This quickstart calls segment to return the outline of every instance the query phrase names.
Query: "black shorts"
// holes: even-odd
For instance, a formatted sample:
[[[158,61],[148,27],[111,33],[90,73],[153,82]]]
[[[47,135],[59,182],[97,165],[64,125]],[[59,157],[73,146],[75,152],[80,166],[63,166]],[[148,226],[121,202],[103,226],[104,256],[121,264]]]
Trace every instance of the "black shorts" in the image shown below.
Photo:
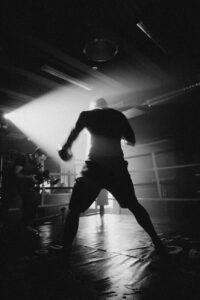
[[[138,203],[135,193],[133,184],[129,173],[127,169],[128,164],[126,160],[120,159],[113,160],[107,160],[103,165],[99,164],[94,161],[86,161],[79,176],[77,178],[75,183],[70,201],[69,208],[72,210],[76,210],[80,212],[83,212],[88,209],[97,197],[101,190],[101,189],[105,189],[111,193],[118,202],[122,208],[134,208]]]

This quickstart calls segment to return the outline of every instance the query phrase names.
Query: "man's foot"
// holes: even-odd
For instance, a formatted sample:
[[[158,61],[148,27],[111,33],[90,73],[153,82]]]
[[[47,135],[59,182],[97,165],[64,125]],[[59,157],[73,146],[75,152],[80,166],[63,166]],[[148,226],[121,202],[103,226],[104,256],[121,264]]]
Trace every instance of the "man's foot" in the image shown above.
[[[33,227],[29,225],[28,224],[25,228],[27,232],[29,232],[35,235],[39,235],[39,231]]]
[[[155,250],[159,257],[162,258],[167,258],[165,259],[169,258],[169,253],[167,249],[168,248],[164,246],[161,241],[159,241],[154,244]]]

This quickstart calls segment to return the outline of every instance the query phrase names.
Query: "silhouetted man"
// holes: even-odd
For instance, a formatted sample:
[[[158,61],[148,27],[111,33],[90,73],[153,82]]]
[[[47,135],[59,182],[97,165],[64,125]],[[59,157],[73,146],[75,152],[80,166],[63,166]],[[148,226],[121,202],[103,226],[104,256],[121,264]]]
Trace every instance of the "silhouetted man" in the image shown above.
[[[73,241],[78,229],[79,219],[80,214],[89,208],[103,188],[109,191],[114,197],[122,208],[128,208],[134,215],[137,221],[150,236],[159,255],[166,255],[166,249],[162,244],[154,228],[147,211],[139,204],[135,194],[134,187],[127,168],[128,163],[124,159],[123,152],[121,146],[121,140],[123,139],[129,144],[135,146],[135,135],[127,119],[121,112],[107,107],[106,101],[102,98],[93,103],[93,109],[81,112],[75,126],[72,130],[66,142],[59,152],[60,157],[66,162],[72,158],[71,146],[83,129],[87,129],[90,134],[90,140],[87,158],[81,172],[77,178],[75,183],[70,201],[69,208],[65,223],[64,234],[64,251],[66,259],[70,256],[71,248]]]

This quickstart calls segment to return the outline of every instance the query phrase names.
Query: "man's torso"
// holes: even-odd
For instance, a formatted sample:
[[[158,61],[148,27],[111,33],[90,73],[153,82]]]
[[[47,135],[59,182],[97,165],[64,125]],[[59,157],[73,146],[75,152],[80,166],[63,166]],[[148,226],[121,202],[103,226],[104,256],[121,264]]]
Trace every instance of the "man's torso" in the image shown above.
[[[102,161],[104,158],[107,159],[123,158],[123,153],[121,147],[121,142],[123,126],[122,122],[121,113],[112,109],[97,109],[95,110],[86,112],[85,119],[85,126],[89,133],[88,136],[88,145],[87,154],[88,158],[97,161]]]

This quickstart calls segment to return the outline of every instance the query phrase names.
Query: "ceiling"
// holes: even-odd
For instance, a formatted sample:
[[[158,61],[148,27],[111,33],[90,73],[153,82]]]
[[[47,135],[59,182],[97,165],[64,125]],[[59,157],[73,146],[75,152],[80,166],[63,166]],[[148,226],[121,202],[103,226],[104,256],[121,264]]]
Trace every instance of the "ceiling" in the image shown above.
[[[111,100],[111,105],[127,113],[129,117],[136,116],[154,107],[154,105],[165,103],[188,91],[198,88],[200,57],[200,20],[198,14],[198,1],[192,1],[185,3],[178,1],[144,0],[101,0],[79,0],[57,1],[16,1],[7,0],[2,3],[1,11],[0,70],[1,77],[0,86],[0,109],[2,113],[11,111],[38,97],[65,85],[75,85],[79,88],[87,88],[87,79],[91,78],[112,90],[123,91],[115,94],[115,98]],[[116,46],[114,55],[112,55],[112,48],[108,44],[98,45],[85,53],[88,46],[94,46],[91,41],[103,40],[110,41]],[[99,62],[99,55],[104,58]]]

